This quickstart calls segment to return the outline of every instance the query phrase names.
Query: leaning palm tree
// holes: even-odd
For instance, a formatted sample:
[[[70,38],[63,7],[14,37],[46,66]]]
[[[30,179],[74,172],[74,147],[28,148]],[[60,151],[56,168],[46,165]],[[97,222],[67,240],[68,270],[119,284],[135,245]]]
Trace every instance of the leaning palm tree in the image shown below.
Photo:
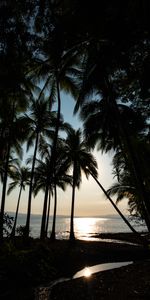
[[[131,214],[135,214],[141,217],[145,222],[148,228],[149,221],[148,223],[148,217],[144,206],[139,195],[136,185],[136,181],[134,177],[131,173],[129,167],[128,169],[125,163],[124,158],[121,152],[117,152],[119,153],[116,153],[113,159],[113,169],[114,169],[113,173],[117,180],[107,191],[108,195],[117,195],[117,198],[116,203],[118,203],[125,198],[126,198],[128,199],[129,211]],[[147,158],[145,162],[146,152],[142,143],[143,146],[141,150],[141,158],[140,158],[142,165],[144,165],[146,179],[149,180],[149,168],[147,168],[146,164],[148,157]],[[142,158],[143,154],[144,152],[144,158],[143,156]]]
[[[113,195],[117,195],[117,198],[116,203],[118,203],[125,198],[129,199],[128,200],[129,208],[132,213],[136,212],[139,216],[139,213],[142,214],[142,210],[139,199],[138,200],[138,195],[135,187],[133,183],[132,185],[132,180],[131,176],[127,176],[127,173],[126,175],[120,178],[119,182],[115,182],[107,191],[108,195],[115,196]]]
[[[11,168],[10,172],[9,170],[9,175],[12,180],[13,180],[9,185],[9,187],[7,192],[8,196],[18,185],[20,187],[19,192],[17,204],[15,216],[14,223],[11,234],[11,237],[14,237],[16,228],[18,214],[20,202],[21,198],[22,190],[25,190],[26,185],[29,185],[29,178],[30,172],[29,168],[22,166],[20,166],[19,164]]]
[[[82,108],[81,115],[84,120],[85,133],[87,138],[88,144],[93,148],[97,144],[99,149],[106,152],[113,149],[117,152],[113,159],[120,158],[120,164],[115,167],[121,170],[128,169],[132,175],[132,182],[134,179],[134,185],[139,192],[137,184],[137,179],[131,167],[131,156],[128,148],[125,141],[120,135],[120,130],[119,125],[114,117],[114,111],[113,107],[109,107],[109,103],[106,107],[105,101],[102,99],[99,101],[94,101],[90,103],[84,104]],[[134,142],[134,149],[135,147],[135,142],[137,139],[138,133],[141,127],[142,121],[138,115],[130,108],[122,104],[118,104],[118,107],[122,121],[124,121],[124,126],[128,132],[128,140]],[[149,216],[149,212],[145,205],[145,201],[142,200],[143,204],[143,215],[145,215],[145,222],[150,230]],[[142,164],[140,167],[140,160],[138,157],[138,169],[142,169]],[[138,152],[139,152],[138,147],[134,156],[137,156]],[[117,176],[119,176],[119,172],[117,172]],[[138,192],[141,198],[141,193]]]
[[[125,96],[123,88],[120,91],[120,83],[122,87],[124,78],[122,81],[121,71],[116,71],[114,61],[116,61],[116,53],[112,51],[108,48],[106,52],[107,45],[95,40],[87,45],[86,58],[84,62],[80,94],[75,109],[76,112],[80,106],[82,116],[85,122],[85,129],[90,142],[94,146],[96,141],[104,151],[121,148],[132,173],[135,178],[138,191],[143,203],[143,205],[148,216],[148,226],[150,230],[150,205],[148,189],[145,185],[144,182],[143,170],[140,170],[139,165],[139,158],[135,149],[133,141],[137,134],[140,134],[145,128],[145,124],[144,120],[140,114],[136,112],[130,114],[131,110],[129,101],[125,106],[121,101]],[[96,104],[97,108],[92,111],[85,109],[84,104],[89,101],[92,109],[92,96],[98,100]],[[103,114],[101,113],[103,108]],[[126,111],[128,115],[125,115]]]
[[[66,158],[66,162],[68,165],[69,163],[72,168],[73,179],[72,192],[72,201],[71,210],[70,231],[70,240],[74,240],[75,239],[74,230],[74,214],[75,194],[75,190],[77,186],[79,188],[81,181],[81,171],[83,171],[88,179],[89,171],[96,177],[97,177],[97,163],[94,157],[90,152],[88,149],[86,141],[82,138],[82,134],[80,129],[76,131],[76,130],[72,129],[69,133],[66,140],[65,152]]]
[[[106,152],[112,149],[116,151],[121,151],[124,158],[124,162],[126,166],[130,171],[135,179],[136,183],[137,189],[142,200],[144,209],[147,216],[147,220],[146,220],[148,228],[150,228],[149,206],[146,202],[145,199],[143,200],[141,187],[138,184],[137,173],[133,167],[133,157],[134,159],[134,163],[137,162],[136,168],[143,177],[144,173],[142,166],[141,168],[140,163],[139,155],[137,154],[139,150],[135,148],[135,142],[137,139],[138,135],[144,127],[143,121],[140,115],[128,106],[122,104],[118,104],[118,109],[121,121],[123,124],[125,135],[121,134],[119,123],[116,121],[117,119],[114,107],[111,103],[106,104],[104,98],[99,101],[94,101],[90,103],[87,103],[82,106],[81,116],[84,121],[85,133],[90,146],[93,147],[98,144],[99,149]],[[146,187],[144,187],[146,194],[148,194]],[[135,153],[132,151],[134,146]]]

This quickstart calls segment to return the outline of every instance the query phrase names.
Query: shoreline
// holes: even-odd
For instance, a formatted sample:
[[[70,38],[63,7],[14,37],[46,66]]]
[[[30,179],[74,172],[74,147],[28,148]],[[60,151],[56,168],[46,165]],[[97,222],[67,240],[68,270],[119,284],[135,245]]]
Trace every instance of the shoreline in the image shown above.
[[[137,234],[132,232],[120,232],[112,233],[114,232],[106,233],[99,233],[91,235],[91,237],[98,238],[100,238],[101,240],[108,239],[106,240],[111,240],[113,242],[114,240],[124,242],[128,242],[138,244],[142,243],[141,242],[140,236],[148,242],[150,242],[150,234],[148,232],[144,231],[140,232],[137,232]],[[139,239],[138,237],[139,234]]]

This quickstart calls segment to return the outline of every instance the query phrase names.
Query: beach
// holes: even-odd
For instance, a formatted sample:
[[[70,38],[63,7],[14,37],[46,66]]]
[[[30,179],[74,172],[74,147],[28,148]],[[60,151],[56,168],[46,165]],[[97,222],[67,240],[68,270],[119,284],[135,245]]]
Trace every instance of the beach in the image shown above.
[[[1,261],[0,270],[0,299],[4,300],[8,299],[31,300],[40,299],[38,300],[61,299],[112,299],[149,299],[150,269],[150,250],[145,248],[140,244],[135,244],[135,239],[131,240],[133,235],[131,232],[130,237],[130,243],[120,242],[117,243],[112,240],[108,241],[100,241],[96,242],[90,241],[76,240],[72,242],[65,240],[57,240],[53,242],[48,241],[41,242],[37,239],[31,239],[29,245],[25,248],[21,245],[19,240],[16,240],[16,249],[13,249],[11,254],[9,248],[9,256],[5,251],[6,257]],[[44,288],[48,289],[52,282],[61,278],[67,278],[71,279],[74,274],[86,266],[92,266],[98,264],[112,262],[122,262],[132,261],[133,264],[116,269],[102,272],[94,274],[88,278],[84,277],[77,279],[59,283],[52,288],[50,298],[43,298],[37,297],[38,291]],[[124,233],[120,234],[123,240]]]

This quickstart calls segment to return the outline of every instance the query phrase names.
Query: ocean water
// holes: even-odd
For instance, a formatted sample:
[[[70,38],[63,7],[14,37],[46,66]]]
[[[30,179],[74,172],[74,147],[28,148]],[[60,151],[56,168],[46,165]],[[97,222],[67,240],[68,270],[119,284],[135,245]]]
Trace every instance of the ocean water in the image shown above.
[[[121,216],[113,215],[112,216],[108,215],[110,216],[94,217],[75,217],[74,220],[74,229],[76,238],[84,240],[96,240],[96,238],[92,236],[98,233],[106,233],[127,232],[131,232],[131,231],[128,227],[120,217]],[[70,223],[70,217],[66,216],[57,216],[56,223],[56,238],[59,239],[68,239],[69,235]],[[33,237],[39,237],[40,233],[41,223],[41,215],[31,215],[30,235]],[[21,225],[25,225],[26,219],[26,215],[24,214],[20,214],[19,213],[17,226]],[[140,226],[132,223],[132,224],[137,231],[145,231],[145,227],[144,226]],[[49,224],[48,235],[50,236],[52,225],[52,217],[50,217],[49,220]],[[13,216],[13,213],[9,213],[9,215]]]

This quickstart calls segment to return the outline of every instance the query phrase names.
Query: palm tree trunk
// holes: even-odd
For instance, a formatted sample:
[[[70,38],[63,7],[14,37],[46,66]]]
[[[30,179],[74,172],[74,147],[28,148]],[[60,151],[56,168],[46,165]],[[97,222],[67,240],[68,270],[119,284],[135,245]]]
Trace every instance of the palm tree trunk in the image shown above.
[[[50,163],[51,177],[53,176],[55,167],[56,155],[56,151],[58,136],[59,129],[60,123],[61,105],[60,90],[59,86],[59,82],[57,72],[56,73],[56,81],[57,95],[58,105],[57,112],[57,116],[55,132],[53,143],[51,151],[51,159]],[[53,240],[55,239],[55,222],[56,216],[54,217],[53,215],[53,224],[51,236],[50,238]],[[57,193],[55,189],[55,205],[57,205]],[[54,207],[54,211],[55,213],[55,209]],[[55,188],[56,190],[56,187]]]
[[[71,212],[70,227],[70,235],[69,239],[72,241],[75,240],[74,229],[74,210],[75,196],[76,180],[75,175],[76,177],[75,172],[75,165],[74,163],[73,176],[73,182],[72,193],[72,197]]]
[[[31,215],[31,204],[32,196],[33,184],[34,172],[36,157],[38,145],[39,135],[39,133],[37,132],[35,144],[33,159],[31,173],[30,183],[29,190],[28,204],[27,213],[26,225],[25,228],[26,226],[25,233],[25,237],[28,238],[29,236],[30,219]]]
[[[41,229],[40,238],[43,239],[44,239],[46,235],[45,231],[46,217],[47,205],[48,193],[49,187],[48,189],[48,184],[46,184],[45,196],[44,197],[43,212],[42,216]]]
[[[52,174],[53,174],[55,166],[55,162],[56,158],[55,157],[56,153],[56,149],[57,145],[58,135],[60,123],[61,106],[60,90],[59,86],[59,82],[57,77],[58,77],[56,73],[56,80],[57,94],[58,106],[57,111],[57,115],[55,131],[53,142],[53,144],[51,150],[51,157],[50,168],[52,172]]]
[[[15,235],[16,226],[18,214],[20,202],[22,190],[23,186],[21,184],[20,189],[18,199],[16,211],[14,223],[13,228],[11,233],[11,237],[14,237]]]
[[[9,160],[10,152],[10,147],[11,149],[10,140],[8,143],[7,155],[6,156],[5,168],[4,172],[3,185],[2,195],[1,202],[0,219],[0,241],[2,241],[3,237],[3,224],[4,212],[5,206],[6,190],[7,185],[8,171]]]
[[[56,236],[55,230],[56,224],[56,217],[57,203],[57,190],[56,185],[55,183],[54,190],[54,206],[53,221],[52,230],[50,238],[51,240],[55,240]]]
[[[104,188],[94,175],[91,173],[89,169],[88,170],[89,172],[93,178],[102,190],[105,195],[109,201],[110,201],[114,208],[123,220],[133,233],[137,235],[137,238],[141,241],[144,246],[147,246],[147,243],[145,239],[141,236],[139,232],[136,231],[124,216],[115,204],[108,194]]]
[[[12,106],[12,115],[9,127],[8,127],[9,129],[8,142],[7,146],[6,144],[7,150],[6,159],[4,173],[3,186],[1,202],[0,219],[0,241],[4,240],[3,239],[3,226],[4,212],[5,206],[6,190],[7,186],[8,172],[9,161],[11,146],[11,137],[13,125],[13,123],[15,112],[15,103],[13,99]]]
[[[104,188],[94,175],[89,171],[89,168],[88,170],[89,172],[94,179],[100,187],[104,193],[107,198],[111,203],[117,212],[127,225],[131,230],[132,232],[137,233],[137,232],[128,221],[121,212],[110,197]]]
[[[46,224],[45,233],[47,237],[48,229],[49,221],[50,209],[51,195],[51,193],[49,189],[48,203],[47,216]]]
[[[61,106],[61,102],[60,93],[59,82],[58,77],[56,74],[56,79],[57,93],[58,106],[57,110],[57,114],[56,129],[56,134],[55,132],[56,136],[56,140],[57,140],[59,128],[60,123],[59,125],[60,120]]]

